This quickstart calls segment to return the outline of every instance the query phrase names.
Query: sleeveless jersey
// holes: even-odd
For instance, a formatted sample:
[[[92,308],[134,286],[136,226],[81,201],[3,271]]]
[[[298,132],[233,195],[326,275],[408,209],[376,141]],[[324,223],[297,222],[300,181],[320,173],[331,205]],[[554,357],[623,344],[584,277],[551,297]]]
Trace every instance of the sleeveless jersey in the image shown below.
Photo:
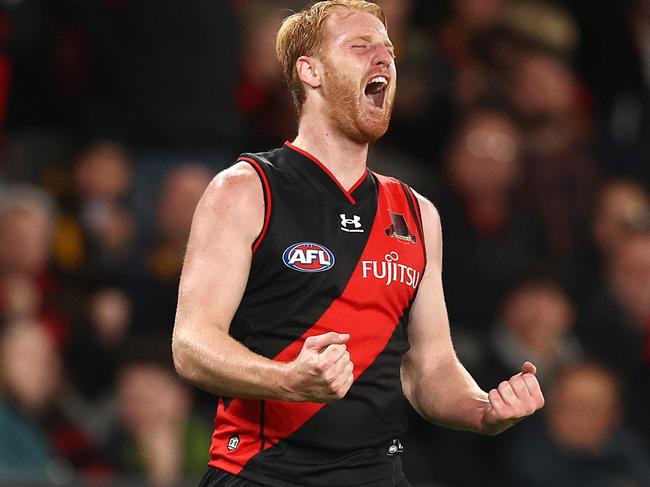
[[[230,327],[230,334],[254,352],[274,360],[289,362],[297,357],[307,337],[332,331],[351,334],[347,347],[354,365],[354,383],[344,398],[329,404],[221,398],[218,404],[209,465],[261,484],[281,487],[389,485],[403,477],[399,456],[402,394],[400,376],[401,357],[409,348],[406,328],[410,309],[426,264],[421,218],[417,201],[409,187],[396,180],[369,171],[347,192],[319,160],[287,142],[283,147],[264,153],[242,155],[238,160],[248,162],[258,173],[264,190],[265,218],[262,232],[253,245],[253,255],[247,287]]]

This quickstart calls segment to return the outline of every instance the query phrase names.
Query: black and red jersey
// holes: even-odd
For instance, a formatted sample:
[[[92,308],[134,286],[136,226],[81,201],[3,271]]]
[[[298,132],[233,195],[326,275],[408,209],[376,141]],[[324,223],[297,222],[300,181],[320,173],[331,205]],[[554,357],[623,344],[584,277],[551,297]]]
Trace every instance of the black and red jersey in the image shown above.
[[[221,398],[218,404],[209,465],[264,485],[281,486],[327,486],[390,485],[402,476],[399,457],[402,395],[400,376],[401,357],[408,349],[407,327],[409,312],[425,267],[425,251],[418,202],[409,187],[394,179],[368,171],[351,189],[346,192],[325,166],[306,152],[288,143],[270,152],[239,156],[256,170],[263,184],[266,211],[263,229],[253,247],[254,254],[247,286],[230,328],[230,334],[253,351],[271,359],[288,362],[297,357],[307,337],[332,331],[351,334],[347,347],[354,365],[354,382],[345,398],[328,404]]]

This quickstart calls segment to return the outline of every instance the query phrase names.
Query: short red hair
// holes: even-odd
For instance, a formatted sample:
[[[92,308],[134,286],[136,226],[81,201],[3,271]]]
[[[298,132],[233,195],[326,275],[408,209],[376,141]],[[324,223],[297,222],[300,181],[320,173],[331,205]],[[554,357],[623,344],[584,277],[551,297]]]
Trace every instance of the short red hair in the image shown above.
[[[299,116],[305,99],[305,91],[296,69],[296,62],[300,56],[313,56],[319,52],[323,38],[323,27],[326,20],[335,10],[343,10],[365,12],[375,16],[386,26],[386,19],[384,11],[377,4],[364,0],[328,0],[315,3],[303,10],[291,15],[284,20],[277,34],[276,49],[277,56],[281,64],[288,87],[294,101]]]

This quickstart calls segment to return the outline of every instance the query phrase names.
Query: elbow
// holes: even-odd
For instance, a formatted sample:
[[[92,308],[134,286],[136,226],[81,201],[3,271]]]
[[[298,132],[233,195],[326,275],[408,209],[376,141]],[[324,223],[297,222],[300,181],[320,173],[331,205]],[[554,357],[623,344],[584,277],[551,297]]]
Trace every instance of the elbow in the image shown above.
[[[182,378],[193,383],[194,374],[192,369],[191,360],[188,343],[174,333],[172,344],[172,354],[174,367],[178,375]]]
[[[404,366],[401,370],[401,377],[402,391],[405,397],[414,409],[423,417],[428,420],[428,418],[425,412],[418,395],[418,379],[406,373]]]

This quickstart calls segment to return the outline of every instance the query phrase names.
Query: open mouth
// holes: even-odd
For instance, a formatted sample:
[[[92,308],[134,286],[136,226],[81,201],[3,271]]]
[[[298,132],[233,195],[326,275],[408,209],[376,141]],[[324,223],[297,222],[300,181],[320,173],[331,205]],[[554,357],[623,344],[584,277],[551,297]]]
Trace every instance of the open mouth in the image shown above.
[[[365,95],[369,102],[377,108],[379,109],[383,109],[386,94],[386,90],[388,85],[388,79],[383,76],[376,76],[369,81],[366,86],[365,91]]]

